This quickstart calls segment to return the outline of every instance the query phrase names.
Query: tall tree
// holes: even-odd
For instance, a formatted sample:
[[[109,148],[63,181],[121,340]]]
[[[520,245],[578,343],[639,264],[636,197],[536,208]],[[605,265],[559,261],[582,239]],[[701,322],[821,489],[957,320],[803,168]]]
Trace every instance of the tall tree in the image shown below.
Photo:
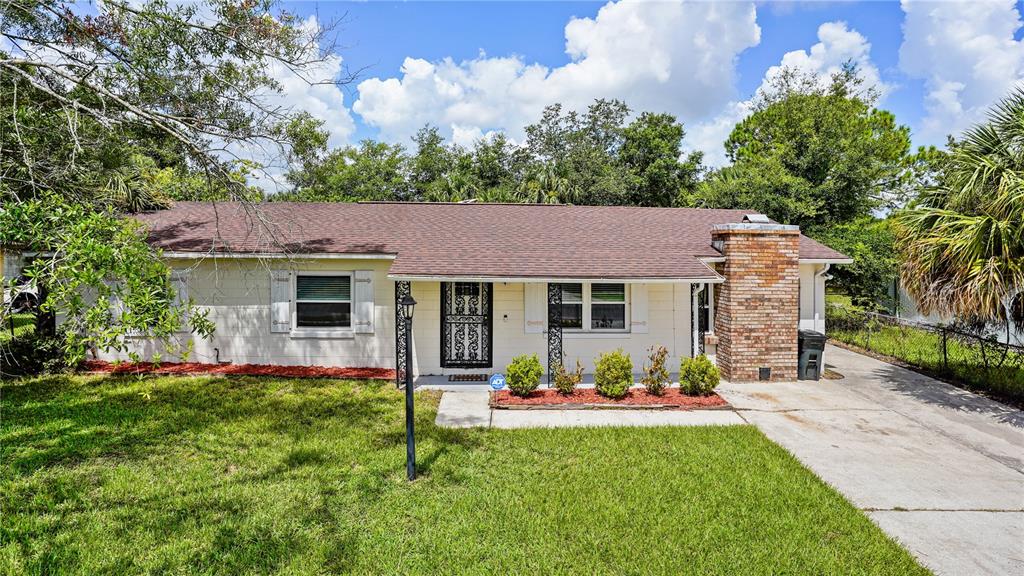
[[[925,313],[937,312],[968,320],[1005,321],[1024,331],[1024,171],[1024,89],[1018,88],[991,109],[986,122],[968,130],[952,148],[935,185],[923,188],[909,208],[897,215],[897,233],[904,262],[901,270],[903,283]]]
[[[672,206],[680,194],[689,195],[694,192],[701,172],[702,152],[693,152],[684,156],[682,150],[682,144],[685,133],[682,125],[672,115],[644,112],[623,130],[623,141],[618,156],[619,160],[633,178],[629,200],[631,204],[641,206]]]
[[[301,167],[288,172],[287,179],[294,187],[293,191],[270,196],[273,201],[299,201],[342,202],[384,200],[405,200],[410,196],[408,181],[409,163],[404,147],[365,139],[358,147],[345,147],[331,151],[321,158],[305,161]]]
[[[0,247],[40,253],[29,266],[30,275],[51,294],[45,307],[66,317],[65,345],[70,355],[80,355],[87,341],[116,347],[127,332],[143,331],[167,339],[176,331],[184,309],[170,298],[168,270],[157,254],[148,249],[140,229],[117,212],[162,205],[149,178],[179,174],[202,176],[210,193],[248,202],[253,197],[236,160],[247,160],[255,149],[282,156],[312,148],[302,139],[317,136],[307,120],[270,98],[282,88],[270,71],[284,69],[310,82],[341,82],[345,79],[317,77],[332,46],[326,41],[327,30],[279,10],[268,0],[204,0],[193,2],[106,0],[83,7],[66,0],[7,0],[0,5],[0,173]],[[189,314],[195,330],[203,332],[199,314]],[[249,214],[254,227],[264,223],[254,208]],[[89,293],[99,297],[82,301],[80,293]],[[276,238],[270,226],[265,237]]]
[[[829,284],[831,288],[837,289],[849,296],[853,304],[864,308],[890,310],[896,303],[889,294],[899,273],[899,259],[894,246],[893,225],[891,219],[882,219],[866,216],[847,223],[838,224],[819,231],[816,239],[852,258],[854,263],[833,268],[829,273],[834,279]]]
[[[539,122],[526,128],[526,146],[534,164],[551,165],[555,173],[568,182],[567,189],[574,191],[574,203],[596,205],[629,203],[630,178],[616,159],[622,145],[625,122],[630,109],[621,101],[598,99],[582,114],[575,111],[564,112],[560,104],[551,105],[545,109]],[[535,165],[529,171],[538,173]]]
[[[855,67],[849,65],[826,85],[819,80],[790,73],[780,75],[774,90],[766,92],[756,101],[755,112],[738,124],[725,144],[727,155],[732,164],[711,175],[702,188],[697,201],[706,206],[746,208],[763,212],[781,222],[800,225],[805,230],[846,222],[867,215],[882,203],[885,194],[901,176],[910,147],[909,128],[897,124],[892,113],[874,108],[874,94],[863,90]]]

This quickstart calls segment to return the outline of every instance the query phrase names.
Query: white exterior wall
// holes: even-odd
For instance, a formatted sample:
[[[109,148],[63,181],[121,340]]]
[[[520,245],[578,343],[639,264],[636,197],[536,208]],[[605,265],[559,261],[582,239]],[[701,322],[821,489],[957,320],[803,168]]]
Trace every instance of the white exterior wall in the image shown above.
[[[168,262],[175,271],[187,270],[188,294],[217,327],[209,341],[182,332],[178,345],[184,346],[190,339],[194,347],[187,360],[212,364],[217,360],[239,364],[308,365],[354,367],[395,367],[394,299],[394,282],[387,278],[389,260],[313,260],[293,262],[290,267],[293,271],[374,271],[374,334],[352,334],[344,338],[304,337],[292,332],[271,332],[270,271],[290,268],[286,263],[271,260],[222,259],[197,262],[184,260]],[[568,367],[574,367],[577,358],[590,373],[597,355],[620,347],[631,356],[636,372],[640,372],[651,346],[662,345],[669,349],[668,369],[677,371],[680,359],[691,354],[691,313],[690,284],[647,284],[648,312],[646,333],[563,333],[563,347]],[[515,355],[534,353],[547,365],[547,332],[527,333],[525,325],[525,284],[497,282],[493,292],[493,372],[502,371]],[[440,282],[412,282],[412,292],[417,302],[414,320],[413,350],[414,374],[425,375],[489,372],[482,369],[463,370],[441,367],[440,324]],[[132,349],[148,360],[157,352],[164,361],[182,360],[146,338],[131,341]],[[128,360],[127,353],[99,352],[97,358],[105,360]]]
[[[825,334],[825,275],[820,274],[825,265],[821,264],[808,264],[800,263],[799,268],[800,279],[799,284],[799,329],[814,330]]]
[[[219,361],[242,364],[302,365],[393,368],[395,364],[394,282],[386,278],[391,260],[337,259],[283,261],[221,258],[200,261],[172,260],[168,263],[176,272],[187,271],[188,294],[217,327],[209,341],[183,332],[177,345],[183,347],[191,340],[193,348],[186,360],[207,363]],[[308,337],[295,332],[271,332],[271,270],[299,271],[372,271],[374,280],[374,330],[373,334],[352,333],[344,337]],[[689,284],[646,283],[648,315],[646,333],[611,333],[563,332],[563,346],[567,367],[574,368],[577,358],[590,373],[598,354],[621,348],[632,357],[635,371],[640,372],[651,346],[664,345],[669,351],[668,368],[676,372],[681,358],[691,355],[691,293]],[[534,353],[547,365],[547,336],[546,331],[528,333],[525,324],[525,284],[496,282],[493,287],[493,364],[490,372],[502,371],[515,355]],[[440,310],[440,282],[412,282],[412,292],[417,302],[413,334],[414,374],[425,375],[489,372],[482,369],[464,370],[441,367]],[[182,360],[159,344],[142,338],[129,341],[132,349],[148,360],[157,352],[164,361]],[[97,358],[105,360],[128,360],[127,353],[98,351]],[[628,300],[630,308],[633,298],[631,285]]]
[[[677,372],[681,356],[690,357],[690,284],[647,284],[648,300],[648,333],[607,333],[563,332],[563,350],[567,367],[574,368],[577,358],[590,373],[597,354],[621,348],[632,357],[635,371],[639,372],[651,346],[662,345],[669,349],[668,368]],[[547,363],[547,333],[527,333],[525,326],[525,284],[496,282],[493,288],[493,363],[491,372],[502,372],[515,355],[536,353],[546,369]],[[431,375],[487,372],[481,369],[441,368],[440,312],[440,284],[436,282],[412,282],[412,293],[417,302],[413,329],[414,371],[417,375]]]
[[[189,295],[199,307],[208,310],[208,318],[215,323],[216,329],[211,339],[205,340],[183,333],[181,345],[192,339],[194,346],[188,361],[211,363],[219,360],[239,364],[311,365],[353,367],[394,367],[395,346],[394,327],[394,284],[386,278],[391,260],[349,259],[302,260],[292,261],[221,258],[200,261],[172,260],[168,262],[174,271],[188,270],[187,282]],[[271,270],[289,270],[297,271],[373,271],[374,303],[374,330],[372,334],[356,333],[343,337],[312,338],[302,337],[297,333],[271,331],[270,280]],[[147,360],[157,351],[166,362],[180,359],[151,341],[139,339],[134,342],[135,349]],[[105,360],[127,360],[127,354],[99,352],[98,358]]]

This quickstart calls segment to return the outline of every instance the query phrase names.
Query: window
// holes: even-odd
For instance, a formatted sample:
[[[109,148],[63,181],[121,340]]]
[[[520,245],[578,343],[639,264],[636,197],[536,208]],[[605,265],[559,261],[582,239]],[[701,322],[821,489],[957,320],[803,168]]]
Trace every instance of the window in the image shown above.
[[[297,275],[295,289],[295,327],[300,328],[351,328],[351,275]]]
[[[561,324],[562,328],[579,329],[583,327],[583,291],[582,284],[577,283],[575,284],[561,284],[561,297],[562,303]]]
[[[627,328],[627,309],[626,288],[624,284],[594,283],[596,284],[567,283],[558,285],[562,292],[561,328],[572,330],[623,331]]]
[[[625,329],[626,325],[625,314],[625,284],[593,284],[591,288],[591,328],[596,329]]]

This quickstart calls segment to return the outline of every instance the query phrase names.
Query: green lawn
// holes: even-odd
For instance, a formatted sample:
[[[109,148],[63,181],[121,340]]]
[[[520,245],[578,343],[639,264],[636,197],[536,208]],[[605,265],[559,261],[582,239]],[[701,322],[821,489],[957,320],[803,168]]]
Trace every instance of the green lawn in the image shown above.
[[[0,343],[6,342],[13,337],[21,336],[31,333],[34,329],[34,316],[30,314],[14,314],[4,319],[0,326]]]
[[[969,389],[987,392],[1010,402],[1024,403],[1024,357],[1010,351],[1000,364],[1002,350],[998,347],[989,347],[983,350],[974,340],[962,340],[952,337],[947,337],[945,360],[942,353],[942,338],[939,334],[910,326],[869,323],[861,312],[845,303],[827,308],[828,338],[900,360],[934,375],[951,379]]]
[[[752,427],[499,431],[438,429],[432,425],[438,397],[424,393],[417,398],[420,481],[405,482],[402,396],[387,383],[268,379],[48,377],[4,384],[0,392],[0,499],[0,573],[97,574],[160,573],[191,574],[261,573],[684,574],[922,574],[926,572],[857,510]]]

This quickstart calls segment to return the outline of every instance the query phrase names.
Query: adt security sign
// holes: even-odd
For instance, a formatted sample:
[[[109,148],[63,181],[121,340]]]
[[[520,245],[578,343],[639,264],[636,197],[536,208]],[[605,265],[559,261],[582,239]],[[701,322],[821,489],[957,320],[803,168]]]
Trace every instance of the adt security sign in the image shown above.
[[[505,378],[502,374],[496,373],[491,376],[489,380],[489,384],[493,390],[500,390],[504,388],[506,384]]]

